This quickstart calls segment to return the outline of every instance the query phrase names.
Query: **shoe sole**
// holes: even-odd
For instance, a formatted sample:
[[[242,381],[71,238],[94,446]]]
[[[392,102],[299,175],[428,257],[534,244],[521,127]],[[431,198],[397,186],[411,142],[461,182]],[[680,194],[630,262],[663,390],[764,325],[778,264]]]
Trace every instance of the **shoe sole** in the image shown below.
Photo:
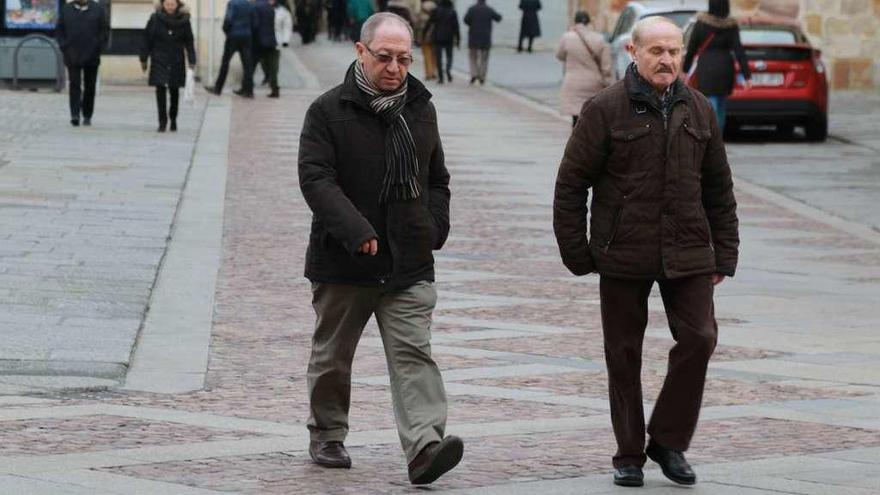
[[[310,456],[314,464],[318,465],[325,468],[334,469],[351,469],[351,461],[343,462],[329,462],[319,461],[310,451]]]
[[[423,485],[433,483],[441,476],[455,467],[461,461],[463,454],[463,442],[457,438],[452,438],[444,441],[440,448],[434,461],[425,472],[415,478],[410,482],[414,485]]]
[[[644,485],[644,480],[621,480],[615,479],[614,484],[618,486],[629,487],[640,487]]]
[[[678,478],[668,472],[666,468],[653,456],[648,452],[646,452],[646,455],[660,466],[661,470],[665,477],[674,482],[678,484],[687,486],[691,486],[696,484],[696,479],[688,479]]]

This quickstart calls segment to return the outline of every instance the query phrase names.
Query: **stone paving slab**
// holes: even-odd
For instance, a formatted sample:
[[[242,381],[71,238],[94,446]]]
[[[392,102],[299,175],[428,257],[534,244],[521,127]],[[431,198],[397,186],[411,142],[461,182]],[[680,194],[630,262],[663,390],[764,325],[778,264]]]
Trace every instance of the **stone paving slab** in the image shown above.
[[[309,463],[305,372],[314,317],[301,265],[311,217],[298,191],[295,163],[297,138],[305,109],[321,89],[337,83],[351,58],[351,46],[321,42],[284,54],[301,74],[279,101],[232,99],[221,262],[217,280],[205,389],[176,394],[126,390],[42,394],[36,403],[24,398],[0,400],[0,424],[38,428],[15,444],[18,454],[0,457],[0,482],[56,483],[75,492],[84,486],[130,493],[420,493],[407,483],[403,454],[399,451],[377,326],[369,324],[355,360],[349,447],[355,461],[354,470],[324,471]],[[436,316],[434,353],[446,377],[450,403],[448,431],[466,439],[464,463],[429,489],[439,493],[623,493],[610,482],[610,459],[614,448],[605,399],[596,278],[569,276],[556,257],[549,216],[555,170],[569,130],[567,123],[496,88],[469,88],[457,78],[453,85],[432,86],[453,183],[453,234],[437,258],[440,301]],[[872,295],[877,282],[867,261],[878,255],[878,246],[802,209],[792,209],[757,189],[739,192],[744,256],[739,275],[720,287],[717,308],[721,329],[717,360],[711,364],[707,401],[690,456],[702,481],[691,492],[710,494],[809,493],[870,493],[872,477],[855,476],[878,469],[880,429],[875,413],[880,395],[870,371],[880,353]],[[645,358],[646,411],[661,377],[671,340],[657,295],[650,298],[651,321]],[[92,443],[93,452],[47,452],[40,447],[64,440],[52,425],[82,423],[67,434],[76,436],[90,426],[106,430],[121,421],[126,418],[117,438]],[[645,493],[681,493],[649,463]],[[59,325],[67,321],[56,315],[26,315],[32,324]],[[828,371],[804,377],[803,365]],[[141,430],[145,445],[127,445]],[[37,258],[40,266],[53,266],[51,258]],[[18,242],[26,249],[37,236]]]

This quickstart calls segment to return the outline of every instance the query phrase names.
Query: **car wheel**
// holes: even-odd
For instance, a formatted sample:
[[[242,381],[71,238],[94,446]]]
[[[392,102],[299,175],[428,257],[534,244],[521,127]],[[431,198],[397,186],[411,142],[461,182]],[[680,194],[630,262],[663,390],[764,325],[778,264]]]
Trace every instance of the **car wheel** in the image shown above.
[[[805,126],[805,133],[808,141],[819,142],[823,142],[827,138],[828,124],[826,115],[816,115],[808,120]]]

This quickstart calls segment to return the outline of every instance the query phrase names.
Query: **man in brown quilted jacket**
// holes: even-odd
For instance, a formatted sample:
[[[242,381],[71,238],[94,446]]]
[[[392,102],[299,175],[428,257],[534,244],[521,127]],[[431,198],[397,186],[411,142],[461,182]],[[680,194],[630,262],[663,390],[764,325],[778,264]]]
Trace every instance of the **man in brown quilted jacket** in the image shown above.
[[[738,253],[738,224],[731,174],[718,125],[707,99],[679,81],[683,39],[680,29],[665,18],[653,17],[637,23],[629,49],[634,61],[623,79],[600,93],[584,105],[559,167],[554,200],[554,229],[563,262],[575,276],[598,272],[612,423],[619,449],[613,459],[615,485],[642,486],[646,456],[659,463],[665,475],[676,483],[692,485],[697,479],[684,456],[697,424],[707,366],[718,336],[713,303],[714,287],[727,276],[734,276]],[[654,283],[658,284],[675,344],[669,354],[668,373],[646,429],[651,438],[645,450],[645,428],[640,377],[642,344],[648,316],[647,301]],[[589,237],[587,231],[589,190],[593,192]]]

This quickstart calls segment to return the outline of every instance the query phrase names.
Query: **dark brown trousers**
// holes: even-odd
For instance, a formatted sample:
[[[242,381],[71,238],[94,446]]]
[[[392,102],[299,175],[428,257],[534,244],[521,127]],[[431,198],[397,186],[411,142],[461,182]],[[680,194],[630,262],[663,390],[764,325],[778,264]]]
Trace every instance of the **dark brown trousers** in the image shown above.
[[[667,376],[655,404],[647,431],[655,441],[666,447],[682,451],[687,450],[698,420],[708,362],[717,341],[717,326],[715,321],[713,300],[714,288],[710,274],[674,280],[657,279],[670,328],[675,343],[669,353]],[[616,467],[628,465],[642,466],[645,462],[645,424],[640,376],[643,339],[648,319],[648,297],[656,280],[620,280],[602,276],[600,280],[600,297],[606,361],[609,378],[609,395],[612,423],[618,447],[612,463]]]

